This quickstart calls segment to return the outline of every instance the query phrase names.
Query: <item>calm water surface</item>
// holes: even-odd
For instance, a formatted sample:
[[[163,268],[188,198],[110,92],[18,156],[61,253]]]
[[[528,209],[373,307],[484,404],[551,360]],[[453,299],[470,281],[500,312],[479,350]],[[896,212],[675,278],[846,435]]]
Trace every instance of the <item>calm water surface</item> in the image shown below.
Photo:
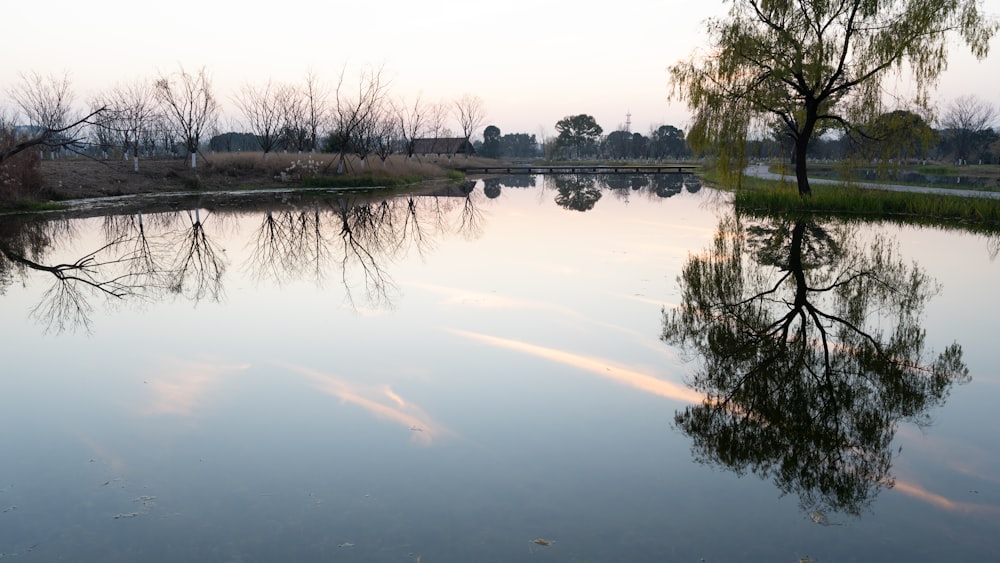
[[[926,337],[915,353],[924,368],[956,342],[968,374],[952,374],[930,390],[913,390],[864,372],[830,382],[829,368],[795,379],[773,366],[747,371],[782,388],[749,398],[700,426],[682,424],[682,414],[710,411],[728,391],[697,384],[710,362],[697,349],[661,339],[666,319],[692,287],[677,277],[719,239],[747,242],[718,283],[734,296],[788,270],[783,245],[767,243],[794,226],[745,218],[735,227],[726,196],[708,188],[575,178],[533,177],[382,200],[356,193],[311,200],[283,194],[241,207],[202,203],[173,210],[40,222],[3,218],[0,274],[3,356],[0,385],[0,555],[27,561],[800,561],[987,561],[1000,551],[1000,439],[993,414],[1000,396],[996,241],[976,234],[888,225],[801,226],[807,241],[839,240],[842,262],[806,259],[808,275],[834,267],[850,272],[878,241],[890,241],[891,258],[932,278],[938,289],[915,314]],[[871,333],[891,344],[898,305],[872,297],[861,305]],[[749,356],[724,351],[732,337],[710,316],[701,341],[724,362]],[[837,359],[866,345],[846,338],[826,348]],[[760,406],[772,399],[791,415],[783,422]],[[837,302],[831,299],[823,326],[834,327]],[[788,299],[774,295],[766,305],[788,311]],[[809,336],[803,351],[822,350],[817,336]],[[797,384],[816,378],[812,392]],[[725,362],[720,373],[743,369]]]

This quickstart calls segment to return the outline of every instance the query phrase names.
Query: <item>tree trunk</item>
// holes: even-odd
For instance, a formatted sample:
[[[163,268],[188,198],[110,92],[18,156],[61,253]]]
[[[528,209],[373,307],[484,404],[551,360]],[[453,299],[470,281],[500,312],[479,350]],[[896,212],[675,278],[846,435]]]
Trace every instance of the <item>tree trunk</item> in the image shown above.
[[[807,100],[805,109],[806,113],[804,122],[801,128],[794,137],[795,145],[795,167],[798,190],[800,197],[806,197],[811,196],[811,190],[808,179],[807,172],[807,150],[818,119],[818,102]]]
[[[799,195],[802,197],[811,196],[811,190],[807,176],[806,155],[808,147],[808,138],[803,136],[796,138],[795,153],[795,171]]]

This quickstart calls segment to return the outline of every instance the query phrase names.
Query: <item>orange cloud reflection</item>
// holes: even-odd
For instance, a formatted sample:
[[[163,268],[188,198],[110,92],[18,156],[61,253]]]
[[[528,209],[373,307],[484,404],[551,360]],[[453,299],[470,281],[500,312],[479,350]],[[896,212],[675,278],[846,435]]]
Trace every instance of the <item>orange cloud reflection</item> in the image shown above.
[[[163,375],[147,378],[147,384],[155,396],[152,404],[144,410],[142,414],[157,415],[171,414],[186,416],[191,415],[198,406],[211,386],[223,377],[250,368],[249,364],[222,364],[205,361],[191,361],[168,359],[160,369]]]
[[[513,309],[530,310],[553,311],[566,316],[577,318],[581,317],[580,313],[567,307],[559,306],[543,301],[517,298],[498,294],[494,292],[484,292],[440,285],[420,283],[410,283],[409,286],[421,289],[444,296],[440,304],[444,306],[473,307],[485,309]]]
[[[375,386],[366,386],[326,373],[300,366],[288,365],[287,367],[311,379],[319,389],[345,402],[361,407],[379,418],[385,419],[401,424],[410,430],[413,440],[424,445],[430,445],[436,437],[450,432],[415,405],[403,399],[387,385]]]
[[[988,505],[954,501],[946,497],[929,491],[915,484],[901,481],[896,481],[893,488],[907,495],[935,506],[948,511],[982,513],[1000,515],[1000,507]]]
[[[696,404],[703,402],[704,396],[690,388],[657,378],[626,367],[618,366],[606,359],[586,356],[551,348],[544,347],[524,342],[455,329],[451,329],[452,333],[487,344],[532,355],[587,371],[655,395]]]

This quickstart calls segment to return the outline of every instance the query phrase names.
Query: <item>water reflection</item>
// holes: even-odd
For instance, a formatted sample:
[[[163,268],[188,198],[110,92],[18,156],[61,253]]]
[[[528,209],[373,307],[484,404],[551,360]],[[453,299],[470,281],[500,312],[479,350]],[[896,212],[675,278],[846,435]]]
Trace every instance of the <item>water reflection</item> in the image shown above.
[[[71,327],[82,327],[89,330],[92,307],[88,298],[95,295],[111,300],[121,300],[143,296],[149,288],[156,285],[155,277],[143,266],[149,260],[142,242],[124,232],[112,229],[101,246],[71,261],[51,261],[47,256],[58,244],[65,244],[75,236],[74,222],[67,220],[40,222],[14,218],[5,219],[0,226],[0,295],[16,278],[23,279],[31,272],[42,272],[51,276],[51,284],[31,311],[31,315],[49,328],[58,331]]]
[[[700,363],[688,384],[706,396],[702,402],[675,414],[675,425],[693,441],[693,452],[699,462],[723,466],[741,475],[749,472],[772,480],[783,493],[794,493],[818,523],[824,523],[828,510],[856,515],[868,507],[882,488],[893,487],[891,444],[899,421],[929,425],[929,411],[944,402],[952,385],[970,380],[957,342],[936,355],[926,351],[920,318],[925,305],[939,288],[919,266],[900,260],[894,242],[880,236],[863,242],[850,224],[776,218],[755,219],[730,215],[720,221],[712,248],[689,258],[678,278],[683,297],[679,308],[664,312],[662,339],[682,347]]]
[[[557,204],[567,209],[577,211],[590,211],[601,198],[603,191],[608,191],[618,198],[629,199],[631,192],[647,194],[654,198],[669,198],[684,192],[697,193],[702,187],[702,182],[697,176],[689,174],[559,174],[541,177],[544,187],[557,191],[556,200]],[[481,179],[484,185],[484,193],[490,200],[500,196],[503,188],[532,188],[537,186],[537,176],[523,174],[501,176],[492,176]]]
[[[551,177],[557,191],[555,202],[563,208],[582,212],[592,210],[602,195],[595,176],[583,175],[557,175]]]
[[[322,285],[332,271],[338,271],[348,306],[390,307],[397,290],[388,266],[411,250],[421,255],[432,249],[436,236],[453,232],[473,239],[481,235],[484,220],[478,203],[482,196],[464,185],[426,194],[377,199],[363,194],[305,201],[258,204],[257,208],[195,207],[189,210],[104,216],[101,240],[96,248],[68,262],[51,258],[72,248],[79,223],[73,219],[8,218],[0,228],[0,293],[16,279],[26,280],[30,272],[45,272],[53,277],[53,283],[30,315],[53,332],[76,329],[91,330],[92,301],[101,298],[110,303],[145,302],[173,294],[197,303],[202,300],[221,301],[224,297],[224,278],[232,260],[217,240],[227,231],[226,221],[245,213],[261,213],[261,220],[247,244],[249,253],[241,267],[256,280],[281,285],[298,280],[310,280]],[[359,289],[365,303],[355,301]]]

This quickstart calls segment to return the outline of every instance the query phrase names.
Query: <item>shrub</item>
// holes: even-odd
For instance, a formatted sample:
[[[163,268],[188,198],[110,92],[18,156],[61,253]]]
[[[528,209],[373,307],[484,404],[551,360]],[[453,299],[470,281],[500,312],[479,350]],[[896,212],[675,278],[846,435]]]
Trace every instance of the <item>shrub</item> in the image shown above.
[[[28,149],[0,161],[0,201],[7,202],[14,202],[36,198],[42,189],[42,178],[39,151]],[[12,134],[8,133],[0,136],[0,155],[14,145],[15,140]]]

